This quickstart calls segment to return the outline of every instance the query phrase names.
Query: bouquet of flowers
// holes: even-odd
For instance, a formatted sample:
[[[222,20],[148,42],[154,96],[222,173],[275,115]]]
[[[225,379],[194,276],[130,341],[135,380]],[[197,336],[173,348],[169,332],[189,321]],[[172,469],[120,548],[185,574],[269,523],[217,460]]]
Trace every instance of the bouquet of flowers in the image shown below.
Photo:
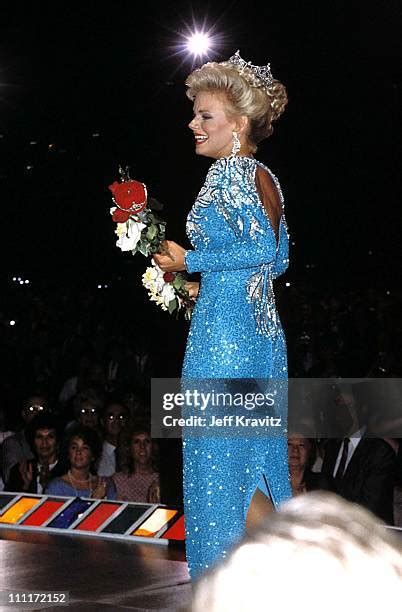
[[[194,302],[189,296],[185,286],[186,282],[186,278],[182,273],[167,272],[163,272],[153,260],[152,266],[148,267],[142,277],[142,283],[147,290],[151,301],[156,302],[164,311],[168,311],[171,314],[176,311],[178,312],[181,308],[185,308],[185,316],[186,320],[190,320]]]
[[[116,181],[108,187],[112,193],[114,206],[110,209],[113,221],[117,223],[116,233],[118,237],[116,244],[122,251],[131,251],[134,256],[138,252],[148,257],[157,252],[169,254],[165,249],[163,243],[166,231],[166,223],[155,213],[164,207],[154,198],[149,198],[145,184],[130,178],[128,168],[123,169],[119,167],[121,182]],[[186,277],[182,273],[168,272],[164,273],[152,259],[152,266],[147,268],[142,277],[143,284],[148,291],[151,301],[155,302],[164,310],[171,314],[184,308],[186,320],[190,319],[194,302],[190,297],[185,287]]]
[[[165,236],[166,223],[159,218],[155,211],[161,209],[162,205],[156,200],[147,196],[147,190],[145,184],[130,178],[127,167],[124,171],[120,166],[119,171],[122,179],[121,183],[116,181],[108,187],[112,193],[115,206],[110,209],[113,221],[117,223],[116,233],[118,237],[116,244],[122,251],[131,251],[133,255],[139,251],[145,256],[149,256],[159,251]]]

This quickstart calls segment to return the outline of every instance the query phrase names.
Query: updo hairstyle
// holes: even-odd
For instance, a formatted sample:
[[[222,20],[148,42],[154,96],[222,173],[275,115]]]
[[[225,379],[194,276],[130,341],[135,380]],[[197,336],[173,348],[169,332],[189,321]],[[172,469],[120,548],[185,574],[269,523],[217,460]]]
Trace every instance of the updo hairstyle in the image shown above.
[[[274,79],[271,85],[267,86],[261,83],[252,70],[245,67],[240,70],[229,62],[216,63],[212,62],[205,64],[191,73],[186,81],[187,90],[186,95],[193,101],[199,92],[223,93],[227,96],[229,104],[227,115],[233,117],[237,115],[249,117],[249,126],[247,137],[250,148],[253,154],[257,149],[257,144],[274,133],[272,123],[278,119],[283,112],[288,101],[286,89],[282,83]]]

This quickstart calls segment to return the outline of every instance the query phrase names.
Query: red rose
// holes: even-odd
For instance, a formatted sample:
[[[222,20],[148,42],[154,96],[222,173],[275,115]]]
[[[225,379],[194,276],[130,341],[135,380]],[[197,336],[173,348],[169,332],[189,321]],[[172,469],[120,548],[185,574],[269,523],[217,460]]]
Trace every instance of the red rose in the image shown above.
[[[111,185],[109,187],[118,208],[135,214],[139,213],[146,208],[147,195],[145,185],[135,180],[130,180],[120,183],[116,181]]]
[[[112,220],[117,223],[125,223],[130,217],[132,213],[123,211],[118,208],[116,208],[113,213],[112,216]]]
[[[165,272],[163,276],[163,280],[167,283],[169,283],[173,281],[175,277],[175,274],[172,272]]]

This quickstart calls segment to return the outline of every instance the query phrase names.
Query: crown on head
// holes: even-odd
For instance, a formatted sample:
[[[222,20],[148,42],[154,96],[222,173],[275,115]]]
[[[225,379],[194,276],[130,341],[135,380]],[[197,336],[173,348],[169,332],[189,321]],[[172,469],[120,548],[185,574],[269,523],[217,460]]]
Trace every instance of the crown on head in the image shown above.
[[[262,87],[267,88],[272,85],[273,81],[273,77],[271,72],[269,63],[265,66],[254,66],[251,62],[247,62],[241,58],[239,50],[237,50],[235,54],[228,59],[227,62],[233,64],[239,71],[241,73],[246,69],[250,70],[254,75],[258,81],[260,81]]]

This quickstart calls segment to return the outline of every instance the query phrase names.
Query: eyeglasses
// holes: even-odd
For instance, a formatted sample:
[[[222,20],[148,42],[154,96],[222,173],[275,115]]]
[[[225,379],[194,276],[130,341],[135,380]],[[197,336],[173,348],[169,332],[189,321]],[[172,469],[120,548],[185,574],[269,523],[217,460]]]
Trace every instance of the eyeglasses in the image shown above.
[[[127,419],[127,415],[123,414],[113,415],[115,414],[108,414],[106,418],[111,421],[116,420],[125,420]]]
[[[45,410],[45,408],[41,405],[32,405],[28,407],[28,411],[31,412],[39,412]]]

